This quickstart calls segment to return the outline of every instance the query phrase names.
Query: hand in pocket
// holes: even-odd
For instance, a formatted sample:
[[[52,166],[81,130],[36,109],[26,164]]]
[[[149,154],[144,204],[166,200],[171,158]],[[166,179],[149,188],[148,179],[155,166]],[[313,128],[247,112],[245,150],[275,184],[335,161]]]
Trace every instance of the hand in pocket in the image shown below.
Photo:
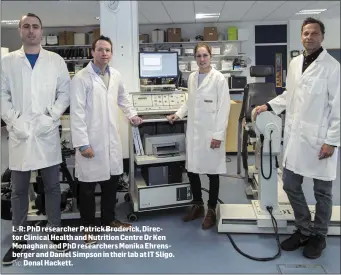
[[[40,116],[39,116],[37,120],[36,131],[36,136],[39,136],[47,133],[51,130],[54,123],[53,119],[49,116],[44,114]]]
[[[18,117],[16,120],[13,124],[13,132],[16,137],[20,139],[26,139],[29,137],[30,133],[30,125],[26,118],[23,116]]]

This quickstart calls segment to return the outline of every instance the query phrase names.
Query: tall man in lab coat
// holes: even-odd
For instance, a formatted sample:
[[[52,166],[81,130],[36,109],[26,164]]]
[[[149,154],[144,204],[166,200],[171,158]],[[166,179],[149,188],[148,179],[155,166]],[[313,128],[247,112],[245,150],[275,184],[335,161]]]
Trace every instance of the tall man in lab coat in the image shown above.
[[[98,182],[101,186],[101,219],[103,225],[117,227],[129,227],[129,224],[123,223],[116,219],[115,213],[116,195],[119,177],[123,172],[123,156],[118,124],[118,106],[133,125],[138,125],[143,121],[138,116],[129,99],[129,95],[125,89],[120,73],[108,65],[112,56],[112,41],[107,37],[101,36],[92,43],[93,60],[83,69],[74,76],[71,86],[71,94],[70,115],[72,139],[73,145],[76,149],[76,176],[79,180],[80,196],[80,213],[83,225],[90,229],[95,224],[95,187]],[[86,238],[86,243],[92,243],[90,232],[85,232]]]
[[[304,245],[303,255],[308,258],[319,258],[326,245],[325,238],[327,234],[332,212],[332,181],[336,178],[338,155],[338,148],[340,144],[340,63],[331,56],[321,46],[325,32],[324,24],[320,21],[312,18],[308,18],[302,23],[301,36],[302,43],[305,49],[304,53],[293,59],[289,67],[285,92],[264,105],[256,107],[256,114],[264,111],[271,110],[278,114],[286,110],[283,156],[283,181],[285,190],[294,212],[297,229],[293,235],[281,244],[283,250],[292,251]],[[315,217],[313,227],[311,223],[311,216],[302,189],[303,177],[312,178],[314,183],[314,191],[316,202]]]
[[[9,133],[9,169],[13,171],[11,175],[12,191],[11,199],[12,207],[12,220],[15,235],[23,237],[23,231],[17,228],[26,225],[28,210],[28,191],[31,175],[31,171],[40,169],[44,185],[46,200],[46,210],[49,227],[60,227],[61,217],[60,203],[61,197],[59,178],[59,166],[62,161],[59,129],[60,117],[69,105],[69,92],[70,78],[64,59],[56,54],[43,49],[40,44],[43,31],[42,23],[39,17],[33,14],[28,14],[19,21],[19,33],[23,44],[22,48],[7,55],[2,59],[1,86],[1,117],[7,125],[7,129]],[[17,260],[19,252],[25,250],[22,245],[26,245],[27,241],[14,241],[20,243],[19,247],[12,246],[3,258],[3,264],[11,264]],[[60,245],[58,250],[62,249],[63,241],[53,241]]]

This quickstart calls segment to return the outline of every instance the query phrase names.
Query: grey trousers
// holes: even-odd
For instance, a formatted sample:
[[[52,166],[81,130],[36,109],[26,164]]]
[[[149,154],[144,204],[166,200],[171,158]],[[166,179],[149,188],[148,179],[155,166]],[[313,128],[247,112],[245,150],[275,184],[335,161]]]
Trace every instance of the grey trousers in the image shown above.
[[[302,188],[303,176],[294,173],[284,167],[283,172],[283,188],[287,195],[294,212],[295,220],[297,228],[305,235],[311,235],[314,231],[325,236],[327,235],[332,213],[332,181],[326,181],[315,179],[313,179],[314,185],[314,195],[316,200],[315,211],[315,216],[313,224],[311,222],[311,215]]]
[[[23,172],[19,171],[11,171],[12,194],[11,197],[12,211],[12,215],[13,235],[20,236],[24,235],[24,231],[19,229],[20,226],[24,227],[27,226],[27,217],[29,204],[28,193],[29,185],[30,183],[31,171],[27,171]],[[61,202],[61,192],[59,180],[59,164],[54,166],[48,167],[40,170],[43,182],[44,182],[45,200],[45,205],[48,224],[47,226],[54,227],[59,227],[61,222],[61,210],[60,206]]]

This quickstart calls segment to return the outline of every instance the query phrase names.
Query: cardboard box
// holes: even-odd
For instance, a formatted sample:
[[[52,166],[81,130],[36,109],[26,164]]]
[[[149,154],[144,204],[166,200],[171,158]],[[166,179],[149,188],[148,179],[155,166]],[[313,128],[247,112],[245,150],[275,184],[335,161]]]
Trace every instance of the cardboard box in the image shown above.
[[[139,36],[139,40],[140,44],[142,40],[142,43],[149,43],[149,35],[147,34],[140,34]]]
[[[59,32],[58,35],[58,44],[61,45],[74,45],[74,32],[69,31],[65,31],[63,32]]]
[[[167,31],[167,41],[170,42],[181,42],[181,28],[168,28]]]
[[[235,101],[231,100],[231,105],[229,118],[227,130],[226,135],[226,144],[225,148],[227,153],[237,153],[238,151],[238,122],[242,106],[242,101]],[[254,146],[249,145],[248,148],[248,152],[254,152],[253,147]]]
[[[238,28],[236,27],[228,27],[227,34],[228,41],[229,40],[238,40]]]
[[[217,28],[215,27],[204,27],[204,41],[218,41],[218,35]]]
[[[101,34],[100,29],[101,28],[96,28],[98,29],[94,29],[92,33],[92,41],[93,41],[100,37]]]

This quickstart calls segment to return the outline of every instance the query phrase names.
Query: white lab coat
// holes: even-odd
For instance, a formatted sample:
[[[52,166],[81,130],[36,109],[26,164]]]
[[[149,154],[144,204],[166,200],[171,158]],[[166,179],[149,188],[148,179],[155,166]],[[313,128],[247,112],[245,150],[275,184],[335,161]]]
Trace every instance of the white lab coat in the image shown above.
[[[75,174],[78,179],[83,182],[96,182],[108,180],[111,175],[119,175],[123,173],[123,157],[121,140],[119,134],[118,115],[119,107],[129,119],[137,114],[130,101],[129,95],[126,91],[123,84],[121,74],[116,70],[110,67],[110,75],[109,88],[107,89],[103,81],[95,72],[90,62],[87,67],[83,69],[74,76],[71,83],[71,94],[70,115],[71,133],[73,146],[76,150]],[[78,148],[84,145],[90,145],[94,153],[94,157],[90,159],[83,157]]]
[[[191,73],[188,79],[188,100],[176,113],[181,119],[187,115],[186,148],[186,171],[201,174],[223,174],[227,172],[226,165],[226,150],[225,148],[226,134],[230,109],[230,97],[228,84],[224,76],[218,71],[212,68],[198,88],[198,71]],[[211,149],[210,146],[212,139],[221,140],[220,148]]]
[[[283,154],[283,166],[292,171],[303,176],[328,181],[335,180],[337,168],[338,148],[336,148],[332,157],[321,160],[317,159],[323,143],[340,147],[340,63],[336,60],[324,50],[302,75],[303,55],[298,56],[291,61],[288,72],[285,92],[269,102],[270,105],[276,114],[279,114],[286,109],[286,115]]]
[[[1,116],[7,125],[7,129],[9,133],[9,167],[11,170],[26,171],[35,170],[59,164],[62,162],[59,128],[60,122],[60,117],[65,111],[69,105],[69,99],[70,77],[65,62],[62,57],[54,53],[41,48],[39,56],[33,69],[25,55],[23,48],[10,53],[2,58],[1,89]]]

